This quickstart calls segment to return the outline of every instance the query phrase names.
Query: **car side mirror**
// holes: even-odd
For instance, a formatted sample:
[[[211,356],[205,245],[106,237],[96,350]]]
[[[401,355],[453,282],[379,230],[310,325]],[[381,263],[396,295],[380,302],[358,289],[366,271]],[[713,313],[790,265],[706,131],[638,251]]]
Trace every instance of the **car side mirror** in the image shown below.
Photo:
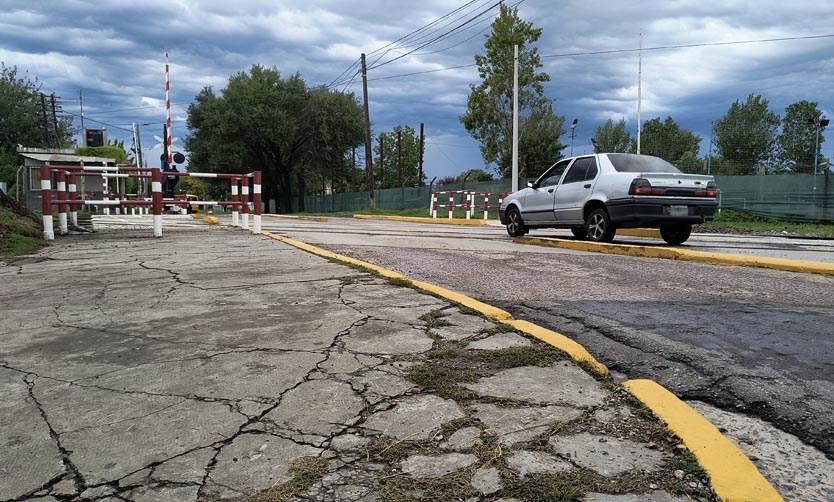
[[[528,187],[531,188],[537,188],[537,186],[535,182],[533,181],[528,181],[527,184]]]

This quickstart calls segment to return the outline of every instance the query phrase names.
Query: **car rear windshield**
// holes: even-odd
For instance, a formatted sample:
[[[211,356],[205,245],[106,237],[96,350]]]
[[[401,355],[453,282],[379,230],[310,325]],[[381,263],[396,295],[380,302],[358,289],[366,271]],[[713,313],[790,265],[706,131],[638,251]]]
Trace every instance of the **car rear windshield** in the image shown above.
[[[663,173],[681,173],[675,166],[660,158],[651,156],[621,153],[607,154],[608,158],[614,167],[618,172]]]

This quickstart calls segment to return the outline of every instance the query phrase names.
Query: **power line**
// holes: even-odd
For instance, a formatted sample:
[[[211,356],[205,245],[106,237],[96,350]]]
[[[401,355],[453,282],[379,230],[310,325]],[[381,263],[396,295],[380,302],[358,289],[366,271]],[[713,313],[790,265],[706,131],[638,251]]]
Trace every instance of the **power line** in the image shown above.
[[[441,40],[462,27],[473,22],[499,5],[503,3],[503,0],[499,0],[486,9],[484,10],[448,31],[431,40],[420,45],[414,49],[377,65],[369,67],[369,69],[377,68],[398,60]]]
[[[625,53],[630,53],[642,51],[651,51],[675,49],[715,46],[737,45],[744,44],[774,42],[804,40],[830,38],[834,38],[834,34],[828,34],[824,35],[801,36],[777,38],[722,42],[714,42],[674,45],[626,49],[618,49],[599,51],[580,52],[546,55],[540,56],[543,58],[552,58],[594,55]]]
[[[84,119],[93,122],[124,131],[132,133],[133,131],[129,129],[111,124],[94,119],[91,118],[85,115]],[[80,119],[80,115],[70,112],[66,112],[64,113]]]

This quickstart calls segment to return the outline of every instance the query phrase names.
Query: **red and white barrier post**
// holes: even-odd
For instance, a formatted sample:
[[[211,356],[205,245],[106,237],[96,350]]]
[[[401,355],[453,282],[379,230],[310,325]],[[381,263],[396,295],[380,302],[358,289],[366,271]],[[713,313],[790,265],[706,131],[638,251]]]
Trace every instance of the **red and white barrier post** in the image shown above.
[[[76,177],[74,173],[70,173],[68,179],[68,192],[70,201],[75,201],[77,196],[77,192]],[[71,202],[69,207],[70,215],[70,223],[75,226],[79,225],[78,224],[77,213],[77,204]]]
[[[238,185],[239,179],[235,178],[231,178],[231,201],[234,203],[238,203]],[[237,204],[233,204],[232,207],[232,226],[239,226],[239,210]]]
[[[52,197],[51,191],[51,173],[48,165],[42,165],[40,168],[43,222],[43,234],[46,241],[54,240],[54,233],[52,215],[52,205],[51,201]]]
[[[242,194],[242,220],[241,227],[246,230],[249,230],[249,208],[248,204],[249,202],[249,177],[245,177],[241,180],[242,182],[241,190]]]
[[[163,209],[162,198],[162,180],[160,168],[151,168],[152,188],[153,223],[153,236],[156,238],[162,238],[162,213]]]
[[[430,214],[433,218],[437,218],[437,212],[438,194],[437,192],[433,192],[432,196],[432,200],[430,210]]]
[[[258,234],[261,232],[261,206],[262,202],[261,189],[261,172],[256,170],[253,174],[253,200],[254,204],[253,227],[253,233]]]
[[[57,192],[56,194],[58,201],[63,201],[67,200],[66,183],[66,173],[62,170],[58,170],[56,174],[56,186]],[[67,205],[63,203],[58,203],[59,219],[59,229],[58,231],[59,235],[64,235],[68,234],[67,215]]]

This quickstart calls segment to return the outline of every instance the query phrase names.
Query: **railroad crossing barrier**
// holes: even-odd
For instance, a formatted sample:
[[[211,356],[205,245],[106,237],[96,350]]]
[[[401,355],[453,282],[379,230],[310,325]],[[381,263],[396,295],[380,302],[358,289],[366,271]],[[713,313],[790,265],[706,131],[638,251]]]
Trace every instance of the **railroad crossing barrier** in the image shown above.
[[[53,207],[58,206],[58,233],[62,235],[68,233],[67,213],[69,208],[69,220],[73,225],[77,225],[77,208],[81,206],[103,206],[108,215],[110,206],[119,209],[152,207],[153,216],[153,237],[162,237],[162,215],[164,206],[172,206],[186,208],[192,204],[228,206],[232,208],[232,225],[249,230],[249,210],[251,204],[253,212],[253,220],[252,233],[261,233],[262,198],[261,193],[261,171],[256,171],[246,174],[204,173],[191,172],[163,171],[159,168],[116,167],[106,166],[67,166],[43,164],[40,168],[44,239],[54,241],[55,235],[53,223]],[[162,192],[162,175],[172,177],[194,177],[227,179],[231,182],[232,201],[189,201],[183,198],[164,199]],[[128,199],[125,194],[115,193],[108,193],[108,182],[109,178],[151,178],[151,197],[147,198]],[[84,199],[77,191],[76,178],[80,176],[99,176],[104,178],[102,200]],[[56,189],[52,190],[52,177],[55,173]],[[239,210],[243,216],[241,225],[238,216]],[[242,195],[242,200],[238,201],[238,190]],[[249,201],[250,185],[253,198]]]
[[[500,193],[477,192],[462,190],[450,191],[433,192],[430,213],[433,218],[437,218],[437,213],[439,209],[448,209],[448,218],[452,219],[455,208],[463,208],[466,213],[466,219],[471,219],[477,210],[483,210],[483,219],[487,221],[489,210],[499,210],[504,197],[509,194],[508,192]],[[447,199],[442,204],[438,201],[445,199]],[[491,203],[496,200],[495,204]]]

